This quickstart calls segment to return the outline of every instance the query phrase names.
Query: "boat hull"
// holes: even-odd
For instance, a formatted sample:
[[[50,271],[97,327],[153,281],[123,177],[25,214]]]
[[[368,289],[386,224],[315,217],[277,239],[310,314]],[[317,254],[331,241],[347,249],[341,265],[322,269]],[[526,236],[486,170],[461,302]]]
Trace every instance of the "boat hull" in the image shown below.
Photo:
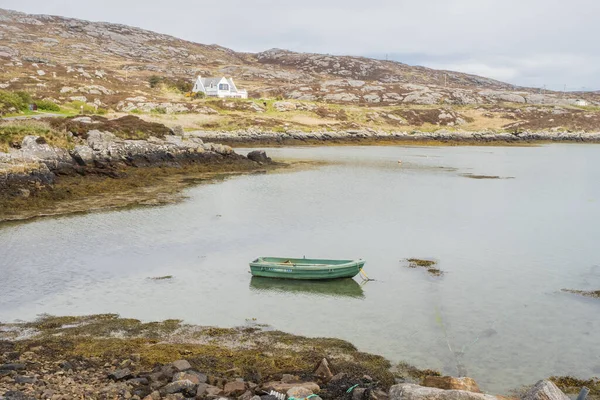
[[[289,259],[288,262],[277,262],[284,259],[264,258],[260,258],[250,263],[251,272],[253,276],[283,279],[310,280],[327,280],[347,278],[351,278],[357,275],[365,264],[365,260],[319,260]]]

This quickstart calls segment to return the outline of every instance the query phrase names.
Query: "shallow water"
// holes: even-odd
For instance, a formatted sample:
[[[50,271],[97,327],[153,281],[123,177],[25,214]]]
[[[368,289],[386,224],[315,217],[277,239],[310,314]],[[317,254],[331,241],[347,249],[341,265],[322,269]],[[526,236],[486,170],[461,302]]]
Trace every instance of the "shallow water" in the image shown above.
[[[474,377],[486,391],[503,392],[554,374],[590,377],[600,366],[600,301],[560,292],[562,288],[589,290],[600,288],[600,224],[600,147],[595,145],[550,145],[539,147],[337,147],[269,149],[270,156],[334,161],[338,163],[304,171],[242,176],[187,190],[188,199],[180,204],[64,217],[0,226],[0,320],[31,319],[42,312],[57,315],[112,313],[148,320],[179,318],[191,323],[225,326],[243,325],[250,318],[299,335],[343,337],[364,350],[454,375],[461,373]],[[374,280],[361,285],[359,277],[352,281],[312,284],[250,279],[248,262],[260,255],[366,259],[365,272]],[[434,258],[445,273],[441,278],[430,277],[424,270],[407,268],[403,258]],[[464,174],[495,176],[512,179],[471,179]],[[148,279],[173,274],[170,280]]]

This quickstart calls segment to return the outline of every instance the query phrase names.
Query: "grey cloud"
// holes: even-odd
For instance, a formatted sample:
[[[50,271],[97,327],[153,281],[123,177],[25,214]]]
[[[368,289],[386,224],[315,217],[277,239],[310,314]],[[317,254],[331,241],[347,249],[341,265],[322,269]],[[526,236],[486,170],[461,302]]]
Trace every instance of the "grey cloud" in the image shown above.
[[[521,85],[536,86],[546,85],[550,88],[561,89],[565,83],[572,89],[600,89],[600,45],[596,42],[600,34],[600,24],[595,23],[600,11],[600,2],[596,0],[433,0],[424,1],[404,0],[305,0],[300,2],[263,0],[226,0],[216,1],[172,0],[168,2],[131,0],[127,1],[106,0],[102,2],[21,0],[2,0],[2,7],[35,13],[45,13],[128,24],[202,43],[222,45],[240,51],[259,51],[274,47],[299,51],[359,55],[391,55],[398,61],[437,68],[452,69],[487,76]]]

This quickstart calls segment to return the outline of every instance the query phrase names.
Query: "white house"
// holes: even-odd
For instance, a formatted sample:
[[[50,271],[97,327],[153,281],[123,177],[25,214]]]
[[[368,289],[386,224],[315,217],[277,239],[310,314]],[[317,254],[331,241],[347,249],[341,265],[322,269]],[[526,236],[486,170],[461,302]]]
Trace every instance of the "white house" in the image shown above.
[[[243,89],[239,90],[235,85],[232,79],[223,77],[221,78],[203,78],[199,75],[192,90],[194,92],[203,92],[206,96],[224,98],[248,98],[247,90]]]

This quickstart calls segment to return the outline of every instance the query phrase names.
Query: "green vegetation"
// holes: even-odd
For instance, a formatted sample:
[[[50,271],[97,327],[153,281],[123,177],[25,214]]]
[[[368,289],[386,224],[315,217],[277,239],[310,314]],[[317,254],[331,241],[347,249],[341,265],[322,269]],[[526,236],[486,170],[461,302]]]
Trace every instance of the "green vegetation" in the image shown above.
[[[0,90],[0,114],[4,114],[8,113],[11,109],[15,109],[17,111],[26,111],[28,107],[31,102],[31,96],[26,92],[15,92]]]
[[[47,111],[59,112],[61,110],[59,106],[53,102],[48,100],[36,100],[34,104],[36,105],[38,110]]]
[[[107,110],[96,106],[91,105],[81,101],[73,101],[68,103],[64,104],[65,107],[73,110],[78,113],[88,114],[92,114],[103,115],[107,113]]]
[[[24,137],[29,135],[40,136],[44,142],[57,147],[68,148],[72,146],[71,140],[67,134],[51,127],[48,123],[39,121],[28,120],[4,122],[0,124],[0,151],[6,152],[10,147],[15,148],[19,148]]]
[[[153,75],[147,80],[151,88],[156,88],[162,86],[167,89],[173,90],[182,93],[186,93],[191,91],[193,87],[193,84],[187,80],[179,78],[162,77],[157,75]]]

